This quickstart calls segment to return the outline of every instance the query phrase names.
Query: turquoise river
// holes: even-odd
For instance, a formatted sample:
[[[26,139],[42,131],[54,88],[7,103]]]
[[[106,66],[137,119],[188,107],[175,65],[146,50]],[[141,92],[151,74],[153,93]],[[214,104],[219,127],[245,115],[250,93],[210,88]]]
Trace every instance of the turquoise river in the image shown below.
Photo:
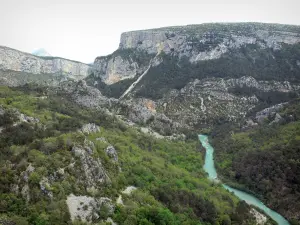
[[[289,225],[290,223],[282,216],[277,213],[266,206],[258,199],[252,195],[249,194],[239,190],[232,188],[225,184],[222,184],[223,187],[229,191],[234,193],[237,197],[251,205],[253,205],[262,210],[275,221],[280,225]],[[213,155],[214,151],[213,147],[209,144],[207,135],[199,135],[199,138],[202,145],[206,150],[205,159],[204,169],[208,174],[209,178],[213,180],[217,180],[217,174],[216,169],[214,165],[214,160]]]

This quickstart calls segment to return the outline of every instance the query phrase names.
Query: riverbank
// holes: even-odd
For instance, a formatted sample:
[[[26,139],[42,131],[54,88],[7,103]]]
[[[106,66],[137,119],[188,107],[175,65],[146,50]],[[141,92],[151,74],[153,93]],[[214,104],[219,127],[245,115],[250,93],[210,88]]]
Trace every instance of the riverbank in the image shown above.
[[[235,195],[242,200],[243,200],[249,204],[254,206],[260,209],[267,215],[275,221],[279,225],[290,225],[290,223],[282,216],[276,212],[272,210],[265,205],[258,199],[254,196],[252,195],[237,189],[231,187],[225,184],[221,185],[227,190],[231,192]],[[215,166],[214,165],[214,160],[213,155],[214,151],[213,147],[209,144],[208,137],[205,135],[199,135],[199,139],[202,145],[206,150],[205,159],[204,170],[208,173],[208,177],[212,180],[216,180],[220,181],[218,178]]]

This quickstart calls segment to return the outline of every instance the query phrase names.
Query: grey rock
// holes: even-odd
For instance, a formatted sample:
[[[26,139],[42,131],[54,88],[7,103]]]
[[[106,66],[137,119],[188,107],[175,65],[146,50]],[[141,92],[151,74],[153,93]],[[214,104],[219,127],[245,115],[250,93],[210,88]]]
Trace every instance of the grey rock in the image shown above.
[[[43,177],[39,183],[41,191],[51,199],[53,198],[53,194],[52,191],[49,190],[50,186],[51,186],[47,177]]]
[[[21,190],[21,194],[24,199],[26,199],[26,202],[29,202],[30,200],[30,191],[28,183],[29,181],[29,177],[32,172],[34,172],[35,168],[30,164],[29,164],[25,171],[22,172],[20,176],[21,179],[19,181],[20,185],[22,183],[24,184]]]
[[[162,113],[171,120],[192,127],[202,124],[209,126],[221,118],[226,121],[236,121],[245,118],[246,114],[259,104],[259,100],[255,95],[256,91],[266,92],[273,91],[286,93],[300,90],[300,86],[296,84],[292,84],[288,82],[266,81],[259,81],[251,77],[242,77],[236,79],[208,78],[200,80],[196,79],[188,84],[180,90],[171,90],[163,96],[163,98],[158,100],[154,103],[157,114]],[[253,95],[246,94],[244,95],[236,95],[231,90],[237,87],[244,88],[244,87],[253,88]],[[258,113],[257,117],[261,117]]]
[[[275,123],[279,123],[282,119],[282,117],[277,113],[275,113],[275,117],[274,117],[273,121],[270,122],[270,125]]]
[[[84,124],[81,129],[80,131],[84,133],[90,134],[91,133],[96,133],[100,131],[100,127],[93,123],[88,123],[90,124]]]
[[[25,115],[25,114],[20,113],[18,116],[18,117],[21,122],[34,123],[38,123],[39,121],[39,119]]]
[[[23,72],[33,74],[60,74],[70,79],[79,80],[83,79],[89,75],[92,68],[86,64],[74,61],[61,58],[51,57],[39,57],[23,52],[17,50],[2,46],[0,46],[0,70],[8,71],[9,70]]]
[[[23,177],[23,179],[25,182],[29,182],[28,181],[30,174],[36,169],[30,164],[29,164],[25,171],[21,174],[21,177]]]
[[[112,84],[124,79],[128,79],[133,78],[137,75],[140,70],[137,62],[135,62],[131,59],[125,59],[120,56],[117,56],[113,58],[108,60],[104,58],[96,59],[94,63],[94,70],[97,76],[101,76],[102,80],[107,84]]]
[[[116,162],[118,162],[118,156],[117,152],[113,146],[111,145],[107,147],[105,151],[110,158],[111,158]]]
[[[256,120],[260,123],[263,123],[263,121],[271,116],[276,115],[276,113],[284,107],[287,103],[281,103],[264,109],[263,110],[256,113],[256,118],[255,116]],[[281,117],[278,113],[277,119],[281,120],[280,119],[279,116]]]
[[[72,221],[80,219],[81,221],[90,223],[99,218],[101,214],[101,209],[104,207],[108,209],[108,214],[112,214],[114,210],[114,206],[112,203],[111,199],[103,197],[99,198],[95,198],[87,196],[76,196],[72,194],[70,194],[67,198],[66,202],[68,207],[71,218]]]
[[[120,48],[123,49],[132,49],[145,50],[149,53],[156,54],[162,51],[168,54],[176,54],[180,56],[185,56],[189,57],[191,62],[215,59],[220,57],[230,49],[234,49],[239,48],[247,44],[256,44],[276,50],[280,48],[281,43],[290,44],[295,44],[300,42],[299,34],[291,32],[270,31],[267,25],[263,26],[258,25],[244,24],[245,30],[248,29],[248,32],[241,31],[241,32],[235,34],[223,31],[218,33],[213,31],[213,24],[204,24],[202,25],[191,25],[179,27],[169,27],[156,29],[136,31],[126,32],[121,35]],[[204,44],[220,37],[224,37],[217,42],[217,46],[211,49],[203,50],[196,48],[197,44]],[[230,27],[231,24],[222,24],[223,27]],[[206,29],[211,26],[210,31],[203,31]],[[267,30],[263,30],[264,27]]]
[[[79,157],[81,164],[81,169],[84,173],[82,179],[80,180],[84,181],[84,185],[89,189],[91,190],[95,190],[97,186],[102,184],[105,183],[109,183],[110,179],[107,174],[99,158],[94,158],[92,155],[88,146],[73,146],[72,151],[76,157]]]
[[[122,33],[118,50],[112,54],[106,57],[98,57],[93,64],[95,68],[94,73],[96,77],[101,77],[102,81],[109,85],[124,79],[133,78],[146,71],[149,64],[141,66],[141,63],[129,57],[125,57],[119,54],[121,50],[133,50],[136,52],[145,52],[152,56],[152,59],[162,53],[169,55],[188,58],[191,63],[195,63],[202,61],[217,59],[232,50],[239,49],[247,45],[256,45],[263,49],[268,48],[274,50],[279,50],[283,44],[295,44],[300,43],[300,37],[296,30],[292,27],[278,25],[258,24],[249,23],[241,24],[231,24],[224,23],[220,24],[207,24],[160,28],[158,29],[133,31]],[[162,62],[158,56],[153,63],[152,61],[153,66],[157,66]],[[219,29],[222,25],[223,29]],[[236,29],[233,32],[232,28]],[[284,30],[290,30],[289,32]]]
[[[109,99],[101,94],[101,92],[97,89],[93,87],[88,86],[84,80],[80,80],[82,81],[76,82],[70,81],[61,83],[57,88],[57,92],[60,92],[69,96],[73,101],[82,106],[90,108],[98,108],[100,109],[104,107],[102,106],[108,105],[111,103],[109,102],[114,100],[113,99]]]
[[[25,183],[25,184],[22,189],[21,192],[22,197],[27,201],[25,202],[29,202],[30,200],[30,192],[28,183]]]
[[[253,127],[258,125],[258,123],[256,123],[251,119],[250,119],[246,120],[245,124],[246,122],[245,128],[249,127]]]

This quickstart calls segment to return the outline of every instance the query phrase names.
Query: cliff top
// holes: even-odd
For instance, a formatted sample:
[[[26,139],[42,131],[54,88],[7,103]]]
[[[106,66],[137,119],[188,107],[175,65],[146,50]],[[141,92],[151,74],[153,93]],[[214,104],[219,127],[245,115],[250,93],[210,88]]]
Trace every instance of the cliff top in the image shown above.
[[[280,31],[291,32],[300,32],[300,25],[277,24],[271,23],[248,22],[227,23],[223,22],[225,23],[217,22],[219,23],[212,23],[194,24],[182,26],[173,26],[157,28],[141,30],[137,30],[125,32],[121,33],[123,34],[121,35],[136,32],[162,32],[160,31],[171,32],[205,32],[213,30],[220,31],[234,31],[238,32],[245,31],[249,32],[256,30],[262,29],[272,31],[276,31],[276,30]]]

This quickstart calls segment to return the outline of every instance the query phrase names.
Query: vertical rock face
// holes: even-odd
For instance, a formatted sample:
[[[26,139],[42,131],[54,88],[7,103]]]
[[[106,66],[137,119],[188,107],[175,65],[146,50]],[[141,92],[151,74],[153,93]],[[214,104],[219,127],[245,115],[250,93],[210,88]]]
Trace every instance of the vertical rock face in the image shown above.
[[[292,45],[300,43],[300,32],[299,27],[293,26],[252,23],[219,24],[209,24],[193,25],[177,27],[170,27],[148,30],[126,32],[121,35],[119,49],[110,56],[98,58],[95,61],[96,70],[95,75],[101,78],[103,82],[110,85],[124,79],[133,78],[139,75],[146,70],[146,66],[140,67],[141,61],[129,56],[130,54],[142,52],[154,57],[155,55],[163,53],[180,59],[184,58],[188,59],[190,63],[195,64],[202,61],[207,61],[221,58],[226,54],[239,51],[246,46],[255,46],[259,49],[268,49],[272,51],[278,51],[285,45]]]
[[[149,53],[143,50],[136,51],[132,49],[119,49],[110,55],[105,57],[99,57],[95,59],[94,66],[94,76],[100,78],[105,83],[109,85],[113,84],[125,79],[132,79],[142,74],[146,70],[149,65],[152,55]]]
[[[220,57],[230,49],[236,49],[248,44],[257,44],[264,48],[280,49],[282,44],[295,44],[300,42],[299,28],[296,28],[295,32],[289,32],[285,31],[286,27],[278,25],[254,24],[248,23],[250,24],[210,24],[194,25],[179,27],[168,27],[151,30],[147,30],[127,32],[121,35],[120,46],[121,49],[131,49],[144,50],[149,53],[156,54],[162,51],[168,54],[170,53],[174,53],[180,56],[188,56],[192,62],[203,60],[208,60]]]
[[[47,57],[39,57],[26,53],[9,48],[0,46],[0,70],[9,71],[16,71],[33,74],[59,74],[65,76],[66,78],[70,78],[76,80],[80,80],[88,76],[91,71],[91,66],[86,64],[82,63],[61,58]]]
[[[137,74],[139,70],[139,66],[137,62],[135,62],[130,58],[126,59],[121,57],[122,56],[116,56],[111,59],[101,58],[95,60],[95,70],[101,77],[106,84],[112,84],[124,79],[127,79],[134,78]]]

